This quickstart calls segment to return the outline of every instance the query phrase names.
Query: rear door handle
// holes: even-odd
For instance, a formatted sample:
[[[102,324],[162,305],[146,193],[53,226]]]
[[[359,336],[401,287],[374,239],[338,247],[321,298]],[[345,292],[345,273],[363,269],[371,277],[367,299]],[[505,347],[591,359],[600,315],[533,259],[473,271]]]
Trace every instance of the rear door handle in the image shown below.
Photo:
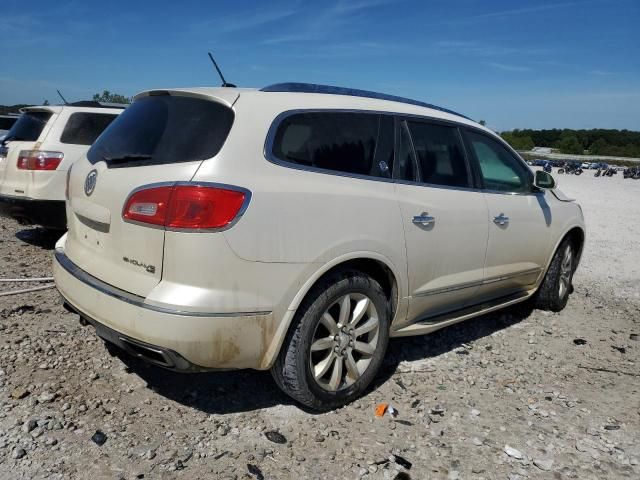
[[[413,223],[418,225],[427,226],[433,225],[435,221],[434,217],[429,215],[428,212],[424,212],[420,215],[414,216],[412,220]]]
[[[503,226],[508,224],[509,222],[509,217],[505,216],[504,213],[500,213],[498,216],[494,217],[493,222],[499,225]]]

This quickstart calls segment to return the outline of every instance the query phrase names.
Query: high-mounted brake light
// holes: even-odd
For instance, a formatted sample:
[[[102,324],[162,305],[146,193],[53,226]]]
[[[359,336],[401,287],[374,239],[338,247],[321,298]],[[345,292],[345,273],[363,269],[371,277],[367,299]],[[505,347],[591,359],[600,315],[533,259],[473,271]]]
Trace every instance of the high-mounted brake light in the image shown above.
[[[31,150],[23,150],[18,153],[17,168],[23,170],[55,170],[63,160],[64,156],[62,152]]]
[[[169,229],[204,230],[225,228],[231,224],[237,217],[250,198],[250,191],[236,187],[189,184],[174,184],[163,186],[144,188],[134,192],[127,200],[123,210],[123,219],[126,221],[159,226]]]

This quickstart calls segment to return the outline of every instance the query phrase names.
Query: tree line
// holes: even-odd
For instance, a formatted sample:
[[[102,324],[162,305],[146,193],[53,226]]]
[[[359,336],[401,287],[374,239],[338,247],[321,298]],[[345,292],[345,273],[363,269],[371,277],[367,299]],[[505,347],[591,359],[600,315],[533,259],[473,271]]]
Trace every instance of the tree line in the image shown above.
[[[548,147],[560,150],[561,153],[572,154],[583,154],[630,157],[640,157],[640,132],[627,130],[603,129],[580,130],[562,129],[547,129],[543,130],[521,129],[503,132],[499,135],[516,150],[531,150],[534,146],[541,147]]]
[[[127,104],[131,103],[132,98],[119,94],[110,92],[109,90],[105,90],[101,93],[97,93],[93,95],[92,100],[100,102],[111,103]],[[16,105],[0,105],[0,114],[5,115],[9,113],[18,113],[21,108],[35,105],[21,104]],[[46,106],[51,104],[46,98],[40,105]]]

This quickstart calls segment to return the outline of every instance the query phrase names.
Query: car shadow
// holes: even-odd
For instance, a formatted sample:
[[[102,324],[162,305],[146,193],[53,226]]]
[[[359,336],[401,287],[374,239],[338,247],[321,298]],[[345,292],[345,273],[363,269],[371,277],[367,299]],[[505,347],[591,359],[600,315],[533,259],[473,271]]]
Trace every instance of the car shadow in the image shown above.
[[[16,232],[15,237],[20,240],[28,244],[47,250],[53,250],[56,243],[64,233],[64,231],[58,230],[53,230],[37,227],[24,229]]]
[[[245,412],[281,405],[293,405],[310,414],[321,413],[301,407],[281,391],[276,385],[269,372],[248,370],[229,371],[225,372],[179,373],[155,366],[133,357],[112,346],[109,350],[126,365],[130,373],[135,374],[147,383],[147,387],[162,396],[187,407],[196,409],[209,414],[221,414]],[[435,357],[515,324],[527,318],[533,309],[529,301],[515,306],[448,327],[428,335],[391,339],[382,369],[366,392],[369,393],[389,381],[396,372],[401,362],[423,360]]]
[[[529,317],[534,309],[532,301],[526,301],[519,304],[452,325],[427,335],[395,338],[390,341],[383,366],[369,389],[372,390],[387,382],[397,371],[399,365],[403,362],[411,362],[430,359],[455,350],[462,346],[491,335],[499,331],[521,322]]]

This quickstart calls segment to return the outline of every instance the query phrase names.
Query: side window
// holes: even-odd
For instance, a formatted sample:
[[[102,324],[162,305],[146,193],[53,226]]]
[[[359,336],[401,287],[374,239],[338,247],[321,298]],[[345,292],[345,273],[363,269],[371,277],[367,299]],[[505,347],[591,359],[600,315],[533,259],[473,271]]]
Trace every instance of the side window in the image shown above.
[[[79,112],[71,114],[68,120],[60,139],[61,143],[84,145],[92,145],[97,138],[105,129],[117,116],[113,114],[85,113]]]
[[[272,152],[275,157],[288,163],[340,172],[388,178],[392,175],[393,141],[393,119],[389,116],[368,113],[346,112],[305,112],[288,116],[279,125],[275,135]]]
[[[424,183],[437,185],[457,187],[470,187],[470,177],[457,128],[448,126],[409,120],[408,124],[418,163],[420,180]]]
[[[415,163],[413,148],[406,123],[407,122],[400,122],[400,130],[398,152],[396,159],[396,168],[394,177],[401,180],[414,181],[416,180]]]
[[[503,192],[516,193],[526,193],[531,191],[530,184],[530,175],[525,166],[517,159],[503,146],[496,141],[484,135],[471,131],[467,131],[467,135],[471,147],[479,164],[483,183],[485,189]]]

